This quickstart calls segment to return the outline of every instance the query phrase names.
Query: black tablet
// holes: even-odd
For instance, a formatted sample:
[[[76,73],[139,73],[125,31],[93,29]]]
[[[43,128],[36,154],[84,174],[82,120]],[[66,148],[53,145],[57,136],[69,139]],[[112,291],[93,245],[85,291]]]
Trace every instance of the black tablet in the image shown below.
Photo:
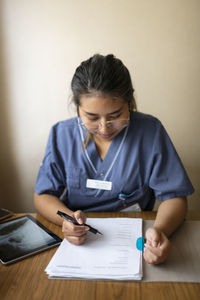
[[[17,261],[25,258],[32,255],[53,247],[61,243],[62,239],[60,238],[44,226],[33,217],[29,215],[26,215],[15,219],[9,220],[0,224],[0,261],[6,265]]]
[[[0,220],[2,220],[9,217],[13,215],[13,214],[14,213],[9,210],[2,208],[0,208]]]

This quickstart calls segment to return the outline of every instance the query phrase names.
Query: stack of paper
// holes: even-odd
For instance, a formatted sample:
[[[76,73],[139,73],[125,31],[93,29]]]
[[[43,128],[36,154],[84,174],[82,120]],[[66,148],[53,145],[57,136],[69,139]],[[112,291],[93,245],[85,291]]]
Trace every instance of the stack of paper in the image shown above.
[[[142,219],[126,218],[88,218],[87,223],[100,231],[104,235],[94,234],[88,231],[88,236],[86,241],[83,245],[77,246],[69,243],[65,238],[61,244],[45,270],[50,278],[102,279],[117,280],[142,280],[142,253],[136,247],[136,241],[138,237],[142,236]]]

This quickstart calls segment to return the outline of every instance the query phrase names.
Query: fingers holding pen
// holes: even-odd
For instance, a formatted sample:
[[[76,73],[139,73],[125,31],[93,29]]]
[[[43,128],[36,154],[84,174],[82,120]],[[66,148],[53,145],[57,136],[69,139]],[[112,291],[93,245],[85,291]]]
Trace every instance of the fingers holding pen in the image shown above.
[[[78,245],[83,244],[85,240],[87,235],[87,231],[89,230],[89,227],[82,225],[81,227],[80,225],[86,223],[85,222],[86,218],[85,214],[81,211],[77,211],[73,213],[72,217],[80,224],[79,226],[70,221],[66,220],[63,221],[62,227],[62,231],[64,235],[65,238],[70,242],[76,245]]]
[[[88,227],[84,226],[80,226],[76,225],[69,221],[65,221],[64,219],[62,230],[65,238],[71,243],[75,245],[80,245],[84,243],[86,239],[87,235]]]
[[[79,224],[82,224],[86,222],[86,215],[80,210],[76,211],[73,213],[74,220],[75,218],[76,220]]]
[[[62,226],[62,232],[68,235],[76,236],[80,236],[87,232],[89,229],[88,227],[83,225],[81,226],[75,224],[70,221],[66,220],[64,220]]]

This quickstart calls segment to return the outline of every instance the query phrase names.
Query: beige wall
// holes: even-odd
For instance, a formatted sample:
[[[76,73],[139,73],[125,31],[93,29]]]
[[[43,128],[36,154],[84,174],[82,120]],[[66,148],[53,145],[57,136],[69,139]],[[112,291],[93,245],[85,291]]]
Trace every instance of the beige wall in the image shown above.
[[[200,190],[199,185],[200,163],[199,114],[200,108],[200,86],[199,82],[200,74],[200,0],[113,0],[61,0],[56,1],[42,0],[0,0],[0,23],[1,37],[0,50],[0,75],[1,79],[0,112],[0,131],[1,135],[0,158],[0,196],[1,206],[9,208],[15,211],[34,211],[32,199],[35,180],[44,151],[50,126],[58,120],[67,118],[74,114],[73,109],[69,109],[68,104],[70,97],[69,84],[75,68],[81,61],[98,52],[104,54],[113,53],[124,61],[131,73],[136,92],[136,97],[139,110],[155,115],[162,121],[173,141],[196,189],[195,195],[189,198],[189,209],[200,208]]]

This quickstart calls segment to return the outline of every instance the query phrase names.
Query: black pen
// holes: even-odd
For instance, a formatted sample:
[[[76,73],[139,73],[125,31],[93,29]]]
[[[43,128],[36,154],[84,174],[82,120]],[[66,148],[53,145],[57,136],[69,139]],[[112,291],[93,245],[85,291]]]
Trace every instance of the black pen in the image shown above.
[[[67,214],[58,210],[57,213],[60,216],[66,220],[73,222],[74,224],[80,226],[84,226],[82,225],[89,227],[89,231],[95,234],[97,234],[97,233],[101,235],[104,235],[96,229],[89,225],[85,223],[81,224],[78,223],[74,218]]]

